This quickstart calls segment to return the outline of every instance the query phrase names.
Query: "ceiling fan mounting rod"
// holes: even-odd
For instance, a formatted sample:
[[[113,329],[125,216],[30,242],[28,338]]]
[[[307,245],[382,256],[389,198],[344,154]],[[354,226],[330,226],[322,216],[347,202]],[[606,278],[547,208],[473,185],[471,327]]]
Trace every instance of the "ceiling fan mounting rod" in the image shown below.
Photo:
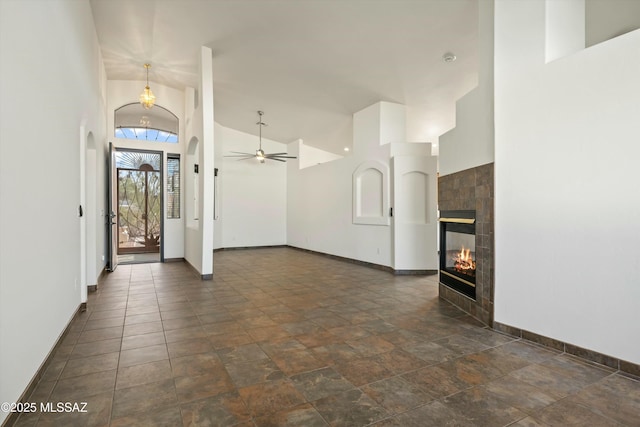
[[[262,121],[262,117],[264,113],[263,111],[259,110],[257,112],[259,116],[259,120],[256,124],[260,125],[259,126],[259,148],[260,152],[262,150],[261,139],[262,128],[263,126],[267,126],[267,124]]]

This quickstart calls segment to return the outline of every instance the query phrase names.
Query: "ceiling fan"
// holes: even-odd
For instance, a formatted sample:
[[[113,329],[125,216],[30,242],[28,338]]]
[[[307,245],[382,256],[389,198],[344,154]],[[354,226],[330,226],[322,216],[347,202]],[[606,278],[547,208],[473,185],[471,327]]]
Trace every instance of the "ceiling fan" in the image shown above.
[[[278,153],[265,153],[262,148],[261,135],[263,126],[267,126],[267,124],[262,121],[263,111],[257,111],[259,117],[259,121],[255,124],[259,125],[259,149],[254,153],[256,154],[251,153],[239,152],[231,151],[232,155],[227,155],[223,157],[238,157],[237,161],[238,160],[245,160],[253,158],[257,158],[261,163],[265,163],[265,160],[273,160],[283,162],[287,161],[283,159],[294,159],[298,157],[292,156],[288,156],[286,152]]]

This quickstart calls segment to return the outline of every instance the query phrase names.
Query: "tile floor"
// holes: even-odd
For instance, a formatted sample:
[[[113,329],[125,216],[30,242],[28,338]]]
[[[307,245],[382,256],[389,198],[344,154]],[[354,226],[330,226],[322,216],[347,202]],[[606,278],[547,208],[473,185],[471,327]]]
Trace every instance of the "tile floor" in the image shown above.
[[[52,413],[23,415],[16,424],[22,426],[361,426],[568,426],[640,426],[640,383],[601,366],[587,364],[575,358],[488,330],[449,304],[438,299],[436,277],[393,276],[389,273],[287,248],[216,252],[214,281],[200,281],[184,263],[126,265],[109,274],[90,297],[87,310],[73,325],[29,401],[38,402],[87,402],[87,414]]]

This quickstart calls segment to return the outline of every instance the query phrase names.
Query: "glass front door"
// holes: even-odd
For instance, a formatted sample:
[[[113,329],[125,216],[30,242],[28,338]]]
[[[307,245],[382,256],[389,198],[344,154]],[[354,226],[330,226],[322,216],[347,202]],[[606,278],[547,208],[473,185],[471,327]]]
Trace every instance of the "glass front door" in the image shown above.
[[[162,224],[162,195],[161,154],[145,152],[117,152],[116,160],[118,183],[117,205],[118,243],[118,255],[147,254],[160,254],[161,250]],[[158,256],[153,259],[146,257],[145,261],[160,260]],[[128,261],[135,262],[136,258],[132,258]]]

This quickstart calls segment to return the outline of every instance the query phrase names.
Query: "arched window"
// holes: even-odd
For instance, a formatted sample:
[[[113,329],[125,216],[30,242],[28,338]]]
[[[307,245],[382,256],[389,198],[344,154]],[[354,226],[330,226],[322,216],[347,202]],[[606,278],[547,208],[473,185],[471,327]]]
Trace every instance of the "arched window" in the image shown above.
[[[125,105],[115,110],[115,137],[159,142],[178,143],[178,118],[167,109],[156,104],[152,109],[148,110],[144,109],[138,102]]]

